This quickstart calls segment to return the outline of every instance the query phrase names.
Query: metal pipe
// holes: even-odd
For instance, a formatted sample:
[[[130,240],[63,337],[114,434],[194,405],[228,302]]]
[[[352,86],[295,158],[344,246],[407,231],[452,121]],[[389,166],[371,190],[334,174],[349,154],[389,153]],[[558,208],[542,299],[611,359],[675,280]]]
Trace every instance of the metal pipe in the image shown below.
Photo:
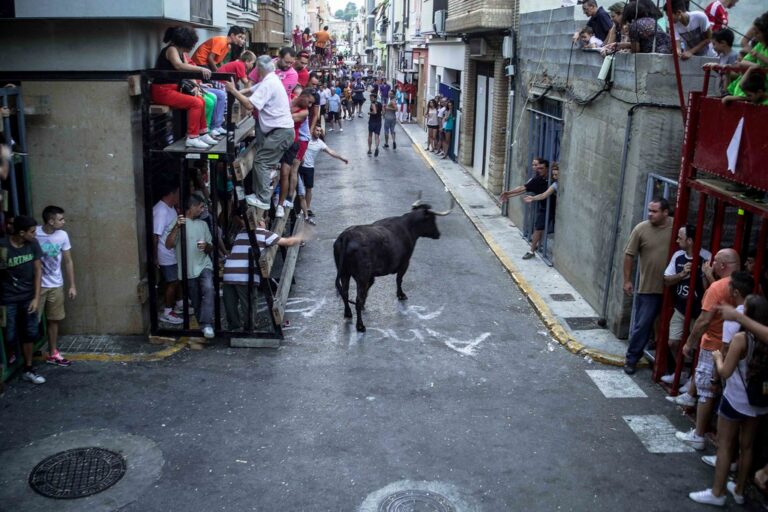
[[[608,272],[604,284],[604,292],[601,316],[598,322],[600,326],[605,326],[607,322],[606,317],[611,284],[613,276],[614,256],[617,246],[620,228],[621,210],[623,199],[629,146],[631,141],[631,136],[634,114],[637,109],[642,108],[678,109],[681,106],[647,102],[635,104],[629,109],[622,156],[617,198],[613,228],[613,232],[608,259],[609,263],[608,268]]]
[[[666,11],[671,42],[673,60],[675,71],[676,81],[680,105],[683,121],[685,124],[687,115],[685,108],[685,99],[682,86],[682,81],[681,76],[678,50],[674,27],[675,23],[672,8],[672,2],[668,1],[666,4]]]

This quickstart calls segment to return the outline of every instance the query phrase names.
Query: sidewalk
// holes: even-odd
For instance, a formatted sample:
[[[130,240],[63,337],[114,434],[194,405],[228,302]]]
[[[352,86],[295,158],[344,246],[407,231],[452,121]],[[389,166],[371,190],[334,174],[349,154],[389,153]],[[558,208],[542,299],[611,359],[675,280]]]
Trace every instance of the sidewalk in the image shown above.
[[[448,159],[443,160],[424,150],[427,142],[427,134],[417,123],[399,124],[411,140],[415,148],[438,176],[483,237],[538,313],[554,338],[573,353],[606,364],[623,366],[627,344],[615,337],[611,331],[597,327],[594,319],[600,316],[559,273],[556,269],[545,264],[538,256],[529,260],[524,260],[520,257],[530,248],[520,230],[508,217],[502,216],[499,203],[475,179],[469,172],[460,165]],[[590,320],[581,323],[590,325],[585,329],[579,329],[579,319]]]

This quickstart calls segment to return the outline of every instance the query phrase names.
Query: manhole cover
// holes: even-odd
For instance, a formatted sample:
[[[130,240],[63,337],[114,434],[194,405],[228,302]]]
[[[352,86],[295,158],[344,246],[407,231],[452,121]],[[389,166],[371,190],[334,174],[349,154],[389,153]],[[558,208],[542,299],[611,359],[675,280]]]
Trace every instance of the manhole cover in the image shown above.
[[[378,512],[455,512],[456,510],[448,499],[438,493],[422,490],[404,490],[388,495],[380,504],[378,508]]]
[[[102,448],[91,447],[73,449],[58,453],[43,460],[34,468],[29,477],[29,484],[35,491],[44,496],[56,499],[69,499],[85,497],[101,492],[112,486],[122,478],[126,471],[126,462],[122,455]]]

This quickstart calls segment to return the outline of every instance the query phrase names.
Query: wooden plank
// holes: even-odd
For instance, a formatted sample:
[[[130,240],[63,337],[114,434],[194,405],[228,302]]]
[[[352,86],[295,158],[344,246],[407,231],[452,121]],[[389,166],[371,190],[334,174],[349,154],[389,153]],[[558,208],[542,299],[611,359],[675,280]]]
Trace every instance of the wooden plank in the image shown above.
[[[141,95],[141,75],[131,75],[127,77],[127,79],[129,92],[129,96],[137,96]]]
[[[288,248],[279,284],[274,298],[272,311],[274,320],[278,325],[282,325],[284,318],[285,308],[287,303],[300,248],[300,244],[296,244]],[[303,227],[304,219],[303,215],[299,215],[295,223],[294,232],[296,234],[300,233]]]
[[[261,271],[261,275],[269,277],[271,272],[278,249],[278,245],[273,245],[265,250],[259,259],[259,266]],[[283,217],[275,219],[275,223],[270,230],[282,237],[289,217],[290,216],[291,208],[285,208],[285,213]],[[302,223],[303,221],[303,215],[298,217],[302,217]],[[299,223],[297,220],[297,226]]]
[[[232,337],[230,340],[230,347],[241,348],[279,348],[280,344],[280,340],[277,338],[250,338]]]
[[[258,226],[258,220],[263,218],[266,212],[266,211],[256,207],[248,206],[247,209],[246,214],[249,226],[251,230],[256,230]]]
[[[149,110],[150,115],[154,115],[165,114],[170,112],[170,107],[166,105],[161,105],[151,104]]]
[[[250,172],[257,152],[256,147],[256,140],[254,140],[242,154],[235,160],[233,164],[235,175],[237,181],[243,181]]]
[[[205,153],[226,154],[227,149],[226,144],[226,138],[222,138],[217,144],[205,150],[189,148],[185,147],[185,136],[162,150],[168,152],[193,153]],[[235,144],[239,143],[248,136],[252,134],[255,124],[253,116],[249,116],[237,126],[235,132]]]

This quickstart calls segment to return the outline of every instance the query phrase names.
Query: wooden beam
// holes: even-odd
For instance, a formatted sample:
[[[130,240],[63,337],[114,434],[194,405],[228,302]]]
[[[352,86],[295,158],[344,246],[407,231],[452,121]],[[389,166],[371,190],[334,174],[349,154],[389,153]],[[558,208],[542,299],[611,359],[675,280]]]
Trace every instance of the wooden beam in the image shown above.
[[[250,172],[257,152],[256,147],[256,140],[254,140],[242,154],[233,162],[233,166],[235,173],[235,177],[237,181],[243,181]]]
[[[169,113],[170,111],[170,107],[166,105],[161,105],[151,104],[149,110],[150,115],[155,115]]]
[[[131,75],[127,77],[127,79],[129,92],[129,96],[137,96],[141,95],[141,75]]]
[[[278,249],[278,245],[273,245],[265,250],[259,259],[259,267],[261,271],[261,275],[269,277],[271,272]],[[283,217],[275,219],[275,223],[272,227],[271,231],[281,236],[283,236],[288,217],[290,216],[291,208],[285,208],[285,213]],[[298,226],[300,222],[297,217],[296,225]],[[303,216],[300,216],[303,223]]]
[[[274,298],[272,311],[274,320],[278,325],[282,325],[284,318],[285,308],[287,303],[300,248],[300,243],[288,248],[281,275],[280,281]],[[298,234],[303,227],[304,219],[303,215],[298,215],[294,228],[294,233]]]

